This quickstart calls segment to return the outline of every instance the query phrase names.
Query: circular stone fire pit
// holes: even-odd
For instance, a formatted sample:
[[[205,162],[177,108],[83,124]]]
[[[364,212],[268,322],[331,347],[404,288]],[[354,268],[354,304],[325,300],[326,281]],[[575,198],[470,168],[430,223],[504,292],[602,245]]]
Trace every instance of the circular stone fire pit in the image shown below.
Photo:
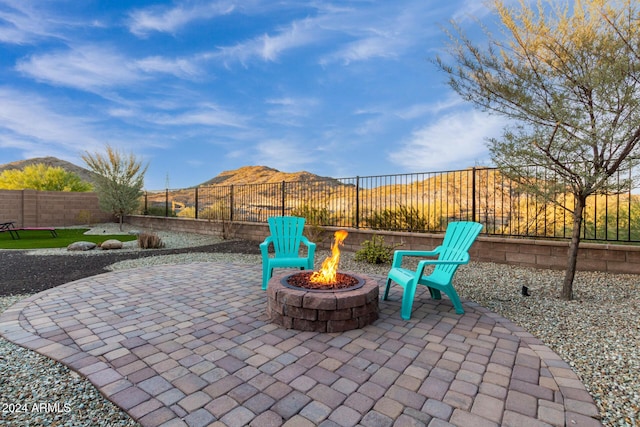
[[[292,273],[288,272],[273,275],[268,284],[267,295],[267,314],[272,322],[288,329],[319,332],[339,332],[361,328],[372,323],[378,319],[378,305],[379,289],[376,281],[364,275],[359,277],[350,273],[340,273],[356,279],[357,284],[341,289],[310,289],[293,286],[299,277],[288,280],[291,276],[308,275],[308,272]]]

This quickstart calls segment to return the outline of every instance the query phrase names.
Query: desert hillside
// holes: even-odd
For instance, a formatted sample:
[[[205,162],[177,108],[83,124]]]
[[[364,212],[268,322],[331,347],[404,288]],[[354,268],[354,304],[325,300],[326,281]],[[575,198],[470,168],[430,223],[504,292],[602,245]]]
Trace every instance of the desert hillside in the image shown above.
[[[38,157],[29,159],[16,161],[0,165],[0,173],[6,170],[19,169],[23,169],[24,167],[36,164],[44,164],[51,167],[62,167],[65,171],[74,173],[80,177],[84,181],[95,183],[94,173],[87,169],[81,167],[69,162],[53,157]]]
[[[228,185],[251,184],[278,183],[283,181],[292,182],[322,180],[335,181],[331,178],[319,176],[305,171],[289,173],[280,171],[266,166],[246,166],[232,170],[224,171],[215,177],[199,185]],[[335,185],[340,185],[336,179]]]

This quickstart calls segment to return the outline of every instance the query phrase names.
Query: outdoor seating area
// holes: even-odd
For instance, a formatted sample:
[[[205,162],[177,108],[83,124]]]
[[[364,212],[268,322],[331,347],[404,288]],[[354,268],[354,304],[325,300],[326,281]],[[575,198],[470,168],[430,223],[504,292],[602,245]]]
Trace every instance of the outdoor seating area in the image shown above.
[[[88,379],[108,398],[145,426],[381,425],[505,425],[600,426],[597,409],[589,393],[568,364],[536,338],[509,321],[476,304],[463,300],[464,315],[459,315],[449,298],[431,299],[425,286],[417,287],[410,321],[401,319],[402,297],[401,287],[392,287],[380,305],[379,319],[371,325],[341,333],[302,332],[272,324],[265,314],[267,295],[259,290],[263,275],[262,266],[209,262],[146,267],[89,277],[36,294],[13,305],[0,316],[0,333],[8,340],[59,361]],[[387,281],[385,276],[374,276],[380,287]]]

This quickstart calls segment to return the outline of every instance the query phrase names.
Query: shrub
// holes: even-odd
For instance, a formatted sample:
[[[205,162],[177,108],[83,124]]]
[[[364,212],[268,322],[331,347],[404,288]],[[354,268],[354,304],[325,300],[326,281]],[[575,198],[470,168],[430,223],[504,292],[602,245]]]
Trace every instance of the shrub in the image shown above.
[[[138,245],[141,249],[157,249],[162,248],[165,246],[161,239],[157,234],[153,233],[148,233],[144,232],[139,234],[137,239]]]
[[[81,209],[77,214],[75,218],[77,223],[90,225],[95,223],[97,222],[90,210]]]
[[[291,216],[304,217],[306,220],[306,225],[315,225],[319,226],[326,225],[331,225],[335,223],[335,219],[332,214],[328,209],[324,207],[320,208],[314,207],[308,205],[304,205],[291,209]]]
[[[167,210],[165,206],[149,206],[146,211],[145,215],[152,216],[165,217],[167,213]],[[169,209],[168,212],[168,216],[171,217],[176,217],[176,213],[173,210]]]
[[[364,220],[366,225],[374,229],[393,230],[420,231],[428,230],[428,221],[417,208],[400,205],[397,209],[385,209],[381,211],[372,211]]]
[[[362,244],[362,249],[355,252],[355,261],[364,261],[371,264],[377,264],[390,263],[393,258],[393,250],[400,245],[390,246],[384,244],[384,237],[373,235],[371,240],[365,240]]]

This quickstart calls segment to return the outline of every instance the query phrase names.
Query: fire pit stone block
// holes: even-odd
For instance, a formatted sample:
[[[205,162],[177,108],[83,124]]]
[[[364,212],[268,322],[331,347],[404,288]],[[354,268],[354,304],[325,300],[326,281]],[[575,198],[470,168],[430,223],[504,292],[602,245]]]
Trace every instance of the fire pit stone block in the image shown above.
[[[292,273],[286,272],[273,276],[269,282],[267,290],[267,314],[273,323],[288,329],[317,332],[341,332],[365,327],[378,319],[378,311],[379,289],[376,281],[364,275],[359,276],[366,282],[360,289],[337,292],[314,292],[303,289],[292,289],[284,286],[280,281]]]

